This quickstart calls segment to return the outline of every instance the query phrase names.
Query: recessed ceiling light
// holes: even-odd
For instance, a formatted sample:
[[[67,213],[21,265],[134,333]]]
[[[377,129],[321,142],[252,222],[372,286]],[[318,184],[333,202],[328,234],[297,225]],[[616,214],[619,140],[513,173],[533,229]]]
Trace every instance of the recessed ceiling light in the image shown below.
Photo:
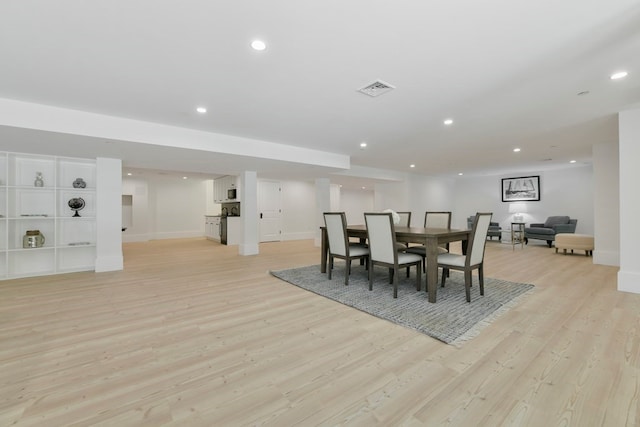
[[[572,164],[577,162],[575,161],[577,160],[570,160],[569,163],[573,163]]]
[[[197,107],[196,110],[198,113],[203,114],[207,112],[207,109],[204,107]]]
[[[464,174],[461,172],[457,174],[460,176],[461,176]]]
[[[127,173],[127,176],[132,176],[132,173],[128,172],[130,173]]]
[[[415,168],[415,164],[411,164],[410,167],[411,168]]]
[[[251,46],[254,50],[261,51],[265,50],[266,48],[266,43],[260,40],[254,40],[253,42],[252,40]]]
[[[443,123],[446,125],[451,125],[453,122],[453,120],[451,119],[445,119]]]
[[[183,176],[182,179],[185,180],[189,178],[187,176]]]
[[[366,142],[362,142],[361,144],[360,142],[360,148],[364,149],[365,148],[367,147],[367,143]]]
[[[513,152],[519,152],[522,150],[519,148],[515,148],[514,147]]]
[[[362,189],[364,190],[367,188],[364,186],[362,186]]]
[[[615,73],[610,76],[610,79],[615,80],[623,78],[627,76],[628,74],[629,73],[625,71],[621,71]]]

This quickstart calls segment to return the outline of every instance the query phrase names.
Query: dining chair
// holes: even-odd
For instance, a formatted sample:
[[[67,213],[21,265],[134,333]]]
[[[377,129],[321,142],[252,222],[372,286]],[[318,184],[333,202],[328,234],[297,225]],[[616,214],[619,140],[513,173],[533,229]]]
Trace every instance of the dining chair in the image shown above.
[[[369,290],[372,290],[373,284],[373,265],[382,265],[389,269],[389,279],[393,286],[393,297],[397,299],[397,285],[400,268],[416,265],[416,288],[419,292],[421,288],[421,270],[422,258],[418,255],[398,251],[393,220],[391,213],[364,213],[369,245],[370,256],[369,257]]]
[[[464,272],[466,296],[467,302],[470,302],[470,288],[472,284],[472,270],[478,269],[480,291],[480,295],[484,295],[483,265],[486,240],[487,235],[492,213],[477,213],[472,228],[469,238],[470,243],[467,247],[467,251],[465,255],[449,253],[445,253],[438,255],[438,267],[443,268],[441,286],[444,287],[446,278],[450,269],[459,270]]]
[[[451,228],[451,211],[445,211],[437,212],[435,211],[425,211],[424,228]],[[424,261],[426,257],[426,247],[423,245],[418,245],[416,246],[412,246],[407,249],[407,252],[417,254],[423,256],[423,271],[426,271],[426,262]],[[439,254],[449,252],[449,243],[438,246]]]
[[[344,212],[327,212],[323,213],[328,240],[329,263],[327,272],[329,281],[331,279],[334,262],[334,258],[344,259],[346,263],[345,270],[345,285],[349,284],[349,277],[351,270],[351,261],[354,259],[364,259],[366,263],[369,256],[369,249],[363,244],[349,242],[346,227],[347,227],[346,216]],[[368,269],[368,262],[366,266]]]
[[[410,227],[411,219],[411,212],[409,211],[407,212],[398,212],[396,213],[400,216],[400,220],[397,226]]]
[[[411,213],[410,211],[408,212],[395,212],[399,215],[400,219],[399,224],[398,222],[397,226],[407,227],[410,227],[411,219]],[[397,243],[396,246],[399,251],[404,251],[409,247],[409,243]]]

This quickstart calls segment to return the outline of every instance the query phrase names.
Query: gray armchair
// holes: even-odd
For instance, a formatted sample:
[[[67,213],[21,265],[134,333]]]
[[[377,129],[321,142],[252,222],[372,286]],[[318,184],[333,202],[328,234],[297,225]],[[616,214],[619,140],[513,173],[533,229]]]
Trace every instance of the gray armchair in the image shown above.
[[[525,227],[525,243],[528,244],[528,240],[531,239],[545,240],[550,248],[555,240],[555,235],[559,233],[574,233],[577,225],[577,219],[570,219],[569,216],[551,216],[543,223],[532,223],[529,227]]]
[[[487,238],[493,241],[493,237],[497,237],[501,242],[502,232],[501,228],[498,222],[490,222],[489,227],[487,234]],[[472,228],[474,219],[475,219],[475,215],[467,217],[467,226],[470,230]]]

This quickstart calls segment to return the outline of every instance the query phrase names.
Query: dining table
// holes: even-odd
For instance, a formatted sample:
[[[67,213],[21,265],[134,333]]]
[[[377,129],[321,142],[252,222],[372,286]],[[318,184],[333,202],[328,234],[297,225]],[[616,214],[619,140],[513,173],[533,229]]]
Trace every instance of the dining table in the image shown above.
[[[424,227],[409,227],[395,226],[395,233],[397,242],[406,243],[413,243],[424,244],[426,251],[426,291],[428,294],[428,301],[435,304],[437,297],[438,273],[437,263],[438,251],[438,246],[448,243],[457,241],[461,241],[463,253],[466,253],[467,242],[471,231],[470,229],[463,229]],[[326,227],[322,226],[321,251],[321,272],[326,273],[328,254],[328,240]],[[367,238],[367,230],[365,225],[347,225],[347,236],[355,238],[359,238],[361,242],[365,242]]]

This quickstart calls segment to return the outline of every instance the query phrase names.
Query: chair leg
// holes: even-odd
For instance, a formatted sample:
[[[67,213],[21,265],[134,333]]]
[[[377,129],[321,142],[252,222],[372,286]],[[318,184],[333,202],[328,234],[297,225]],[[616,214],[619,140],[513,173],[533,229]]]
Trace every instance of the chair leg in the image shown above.
[[[446,268],[443,268],[442,271],[441,287],[444,287],[446,278],[448,275],[448,271],[450,271]]]
[[[409,278],[410,276],[410,267],[408,267],[410,266],[406,267],[406,277]]]
[[[389,284],[392,284],[395,276],[395,272],[393,268],[389,268]]]
[[[465,283],[466,299],[469,304],[471,299],[470,297],[470,293],[471,283],[472,279],[471,270],[465,270],[464,274],[465,278]]]
[[[416,289],[418,292],[421,291],[421,271],[422,267],[421,262],[418,262],[416,265],[416,271],[417,269],[416,277],[417,275],[416,284]]]
[[[329,262],[327,274],[328,274],[328,279],[331,280],[333,267],[334,258],[331,256],[329,256]]]
[[[393,298],[397,298],[397,285],[398,275],[399,274],[395,273],[395,269],[392,269],[392,271],[396,274],[393,274]]]
[[[480,295],[483,296],[484,296],[484,283],[483,268],[483,264],[480,264],[478,274],[479,272],[479,277]]]
[[[368,271],[369,279],[369,290],[372,291],[372,284],[373,276],[372,272],[373,268],[373,263],[369,257],[369,264],[368,262],[369,267]]]
[[[345,277],[345,281],[344,279],[345,286],[348,286],[349,282],[350,270],[351,260],[347,258],[346,262]]]

